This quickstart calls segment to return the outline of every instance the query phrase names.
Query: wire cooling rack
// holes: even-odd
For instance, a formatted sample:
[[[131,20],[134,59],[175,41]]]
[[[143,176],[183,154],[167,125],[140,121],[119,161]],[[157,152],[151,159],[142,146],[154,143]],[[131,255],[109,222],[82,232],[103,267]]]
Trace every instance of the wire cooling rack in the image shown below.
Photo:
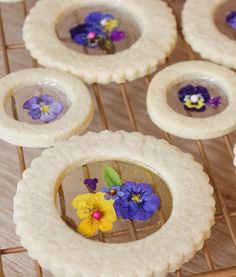
[[[175,273],[167,275],[170,276],[198,276],[205,277],[216,276],[229,277],[236,276],[236,234],[233,222],[236,216],[236,207],[230,211],[226,205],[228,194],[222,191],[212,165],[213,162],[209,155],[207,146],[211,145],[210,149],[214,148],[218,149],[218,145],[216,140],[205,142],[199,140],[188,142],[192,144],[189,148],[196,147],[197,151],[197,158],[202,164],[209,177],[214,190],[218,209],[215,215],[216,226],[220,225],[222,232],[219,237],[213,227],[213,233],[211,237],[205,244],[202,250],[196,254],[197,258],[194,258]],[[23,43],[15,43],[11,44],[6,42],[6,27],[4,24],[2,9],[0,5],[0,43],[1,41],[0,51],[5,75],[11,72],[10,68],[9,51],[24,49]],[[124,83],[119,86],[120,93],[122,104],[125,109],[128,116],[126,121],[130,123],[133,130],[138,131],[140,124],[137,119],[137,113],[134,112],[128,89],[128,85]],[[103,129],[109,129],[108,118],[106,115],[106,109],[104,105],[104,98],[102,97],[101,88],[98,84],[93,84],[91,87],[97,106],[98,113]],[[21,246],[13,246],[9,248],[0,249],[0,277],[11,276],[4,272],[4,264],[2,260],[6,255],[17,254],[21,254],[28,251]],[[224,153],[227,153],[229,160],[229,166],[233,168],[232,160],[234,157],[231,141],[232,134],[220,138],[223,145]],[[179,38],[182,43],[181,51],[185,53],[190,60],[199,59],[199,56],[194,53],[188,45],[184,42],[179,22],[178,23]],[[120,236],[129,233],[134,240],[137,239],[140,230],[136,228],[134,223],[130,222],[127,231],[114,233],[111,236]],[[22,174],[26,167],[24,153],[23,147],[17,147],[17,151],[19,162],[19,167]],[[163,136],[170,144],[177,144],[178,147],[186,141],[182,140],[180,145],[177,139],[164,131]],[[59,191],[59,196],[62,216],[66,216],[64,195],[62,187]],[[21,12],[25,18],[29,9],[27,0],[21,3]],[[34,260],[36,276],[43,276],[43,272],[38,262]],[[176,10],[175,4],[180,1],[169,0],[168,3],[175,11],[178,19],[180,14]],[[152,76],[148,74],[144,79],[146,85],[145,92],[149,86]],[[97,239],[104,242],[111,234],[105,235],[100,233]],[[15,105],[14,98],[12,98],[12,108],[15,119],[17,119],[17,113]],[[224,266],[225,262],[219,262],[219,255],[223,261],[233,260],[228,267]],[[89,170],[87,166],[83,166],[85,176],[89,176]],[[37,67],[37,62],[32,59],[32,66]],[[167,65],[171,62],[172,56],[167,61]],[[23,276],[16,273],[16,276]],[[221,242],[216,246],[216,242]]]

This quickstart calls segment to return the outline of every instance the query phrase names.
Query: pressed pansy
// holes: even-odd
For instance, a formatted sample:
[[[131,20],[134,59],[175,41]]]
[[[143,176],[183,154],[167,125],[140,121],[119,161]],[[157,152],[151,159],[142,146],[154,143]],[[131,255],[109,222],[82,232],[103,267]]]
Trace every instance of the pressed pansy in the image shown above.
[[[180,89],[178,93],[179,95],[179,100],[184,103],[184,108],[189,111],[191,111],[202,112],[206,110],[206,103],[210,100],[210,96],[208,92],[207,88],[206,88],[202,86],[197,86],[195,87],[191,85],[186,85]]]
[[[184,106],[185,110],[194,112],[203,112],[206,110],[207,106],[212,106],[210,107],[217,108],[221,103],[221,96],[211,97],[209,93],[207,88],[202,86],[195,86],[188,84],[180,89],[178,92],[179,98],[180,101],[184,103]]]
[[[119,21],[116,19],[115,19],[113,15],[108,13],[95,12],[91,12],[85,19],[85,23],[91,25],[96,26],[100,26],[102,32],[103,31],[112,31],[116,28],[119,27]]]
[[[82,24],[70,29],[70,31],[72,40],[78,44],[86,46],[90,48],[95,48],[99,46],[99,42],[104,36],[105,35],[101,33],[101,29],[95,26],[93,26],[86,24]]]
[[[121,186],[121,192],[123,192],[124,196],[115,200],[114,205],[115,211],[116,209],[116,214],[124,219],[137,220],[147,220],[159,209],[160,205],[160,197],[153,193],[152,185],[144,183],[126,182]]]
[[[209,100],[208,99],[207,105],[213,107],[213,108],[217,108],[220,104],[222,104],[221,100],[221,96],[218,96],[214,97]]]
[[[44,122],[49,122],[55,119],[62,113],[64,108],[61,102],[57,101],[55,101],[53,97],[49,95],[46,94],[38,96],[35,96],[26,101],[23,106],[24,109],[29,110],[28,114],[35,120],[40,120]]]
[[[106,50],[110,52],[114,50],[114,46],[113,43],[125,39],[125,33],[118,30],[120,26],[119,20],[115,18],[112,14],[106,13],[96,12],[92,12],[85,18],[83,23],[70,29],[71,36],[72,40],[79,44],[90,48],[94,48],[99,47]]]
[[[236,11],[231,11],[226,17],[226,21],[229,26],[236,30]]]
[[[97,178],[89,178],[84,180],[84,184],[88,187],[89,190],[96,191],[98,180]]]
[[[73,207],[77,210],[77,216],[82,220],[78,226],[78,231],[82,234],[86,236],[92,236],[98,231],[106,232],[111,230],[113,227],[113,223],[117,220],[116,213],[113,206],[113,200],[108,200],[104,199],[104,193],[99,192],[97,193],[90,193],[78,195],[72,202]]]
[[[111,199],[116,200],[123,197],[126,194],[122,191],[121,190],[121,186],[114,186],[110,188],[106,187],[102,188],[101,191],[105,193],[105,194],[104,198],[108,200]]]

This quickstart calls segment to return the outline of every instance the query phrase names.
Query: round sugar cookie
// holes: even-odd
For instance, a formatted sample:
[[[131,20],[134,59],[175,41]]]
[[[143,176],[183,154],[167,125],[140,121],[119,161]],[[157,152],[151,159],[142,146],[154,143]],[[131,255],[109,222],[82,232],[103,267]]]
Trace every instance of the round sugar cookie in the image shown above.
[[[14,200],[14,221],[16,225],[16,232],[20,236],[22,245],[27,248],[29,254],[33,259],[37,259],[42,266],[50,271],[56,276],[110,276],[112,271],[117,276],[164,276],[169,272],[173,272],[190,259],[203,245],[205,239],[209,238],[211,227],[214,221],[215,202],[213,196],[213,190],[209,183],[208,177],[198,163],[194,161],[191,155],[182,153],[178,148],[170,145],[165,141],[137,133],[129,133],[121,131],[115,132],[105,131],[100,133],[88,133],[84,136],[74,137],[68,141],[60,142],[53,148],[45,150],[41,156],[33,161],[31,167],[24,172],[23,180],[19,182]],[[77,168],[95,161],[108,161],[124,161],[142,166],[161,176],[166,183],[171,193],[173,200],[172,212],[168,220],[158,231],[143,239],[126,243],[103,243],[85,238],[71,230],[62,220],[55,206],[55,194],[63,179],[70,172]]]
[[[36,6],[31,10],[25,22],[23,30],[23,37],[26,47],[34,58],[41,64],[46,67],[55,68],[72,73],[77,76],[86,83],[96,83],[107,84],[111,82],[120,83],[133,80],[143,76],[156,70],[159,64],[164,63],[166,59],[172,52],[176,45],[177,39],[176,21],[171,10],[164,1],[156,0],[149,0],[148,5],[143,0],[123,0],[119,1],[113,0],[109,1],[105,0],[43,0],[37,2]],[[57,31],[57,25],[64,16],[77,11],[87,9],[91,12],[96,11],[100,6],[104,12],[113,10],[125,15],[124,18],[129,18],[135,22],[140,31],[140,36],[130,47],[118,53],[107,55],[89,55],[85,53],[77,51],[66,46],[58,36]],[[87,33],[87,38],[95,35],[97,31]],[[81,23],[81,19],[78,19],[76,24]],[[69,34],[69,26],[67,32]]]
[[[53,145],[57,142],[68,138],[85,130],[92,119],[93,115],[93,103],[89,92],[85,85],[78,79],[70,74],[55,70],[37,68],[39,69],[27,69],[12,73],[0,79],[0,138],[8,143],[19,146],[30,147],[48,147]],[[37,120],[39,118],[38,113],[42,112],[43,119],[43,112],[47,112],[48,108],[47,103],[48,99],[51,106],[53,115],[50,122]],[[11,100],[15,108],[15,114],[14,118],[11,112]],[[41,108],[36,102],[38,98],[42,104]]]
[[[147,107],[150,118],[156,125],[165,131],[176,136],[189,139],[211,139],[225,135],[233,131],[236,127],[236,74],[228,69],[224,67],[207,62],[199,61],[188,61],[171,65],[160,72],[154,77],[150,85],[147,96]],[[173,103],[181,106],[177,110]]]
[[[223,65],[236,70],[236,40],[228,36],[222,32],[220,30],[216,25],[215,21],[215,17],[217,10],[223,5],[230,1],[226,0],[207,0],[207,4],[205,0],[194,1],[196,0],[186,0],[185,3],[182,14],[182,19],[183,33],[186,40],[194,50],[200,54],[204,58]],[[226,17],[225,19],[225,25],[227,24]],[[234,31],[235,33],[234,38],[236,35],[236,29]],[[236,10],[236,4],[235,6],[235,12]],[[227,15],[225,13],[225,18]]]

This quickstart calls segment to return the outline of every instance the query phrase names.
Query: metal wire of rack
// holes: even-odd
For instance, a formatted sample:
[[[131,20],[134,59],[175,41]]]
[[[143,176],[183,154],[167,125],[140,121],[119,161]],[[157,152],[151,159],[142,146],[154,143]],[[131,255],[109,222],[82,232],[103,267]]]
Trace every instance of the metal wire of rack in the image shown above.
[[[236,232],[232,222],[232,220],[236,215],[236,211],[228,212],[222,193],[215,179],[209,159],[202,141],[195,141],[203,166],[209,177],[215,193],[215,198],[221,209],[221,213],[215,215],[215,220],[220,221],[224,220],[229,231],[234,248],[236,247]],[[209,277],[214,276],[229,277],[236,276],[236,266],[228,268],[216,269],[210,250],[208,246],[208,242],[206,242],[202,250],[204,255],[205,261],[209,271],[197,274],[187,275],[183,274],[181,268],[174,274],[179,277],[190,276]],[[1,6],[0,6],[0,51],[2,54],[5,74],[10,74],[10,64],[8,54],[8,50],[20,49],[24,49],[24,44],[6,44],[5,33],[3,22]],[[135,113],[134,112],[130,101],[126,84],[122,83],[120,86],[120,91],[123,102],[127,112],[129,121],[134,131],[138,131],[139,130]],[[99,113],[99,115],[103,129],[109,129],[108,121],[102,99],[99,85],[95,83],[92,86],[92,90],[95,98]],[[4,266],[2,262],[2,257],[5,255],[27,252],[27,250],[21,246],[16,246],[4,249],[0,249],[0,277],[4,277]],[[19,162],[19,167],[22,174],[26,168],[24,153],[24,149],[21,147],[17,147],[17,151]],[[140,230],[136,229],[134,222],[130,221],[126,233],[130,233],[133,239],[136,240],[138,236],[137,235]],[[234,156],[231,142],[229,136],[224,136],[225,149],[233,160]],[[62,217],[66,215],[65,206],[65,201],[62,186],[59,190],[59,196]],[[186,52],[190,60],[196,59],[196,55],[186,43],[184,43]],[[107,236],[123,236],[122,232],[107,235],[100,233],[98,237],[100,241],[105,242]],[[36,276],[41,277],[43,276],[42,270],[38,262],[34,260]],[[17,119],[17,113],[15,105],[14,96],[11,100],[14,119]],[[26,0],[22,2],[22,10],[25,18],[27,14],[27,7]],[[164,131],[164,138],[172,145],[172,136]],[[144,79],[148,89],[151,79],[151,75],[149,74]],[[89,169],[87,165],[83,167],[85,177],[89,177]],[[183,37],[181,30],[180,24],[178,21],[178,33],[182,41]],[[36,68],[37,62],[32,58],[32,66]],[[171,7],[171,1],[168,0],[167,2]]]

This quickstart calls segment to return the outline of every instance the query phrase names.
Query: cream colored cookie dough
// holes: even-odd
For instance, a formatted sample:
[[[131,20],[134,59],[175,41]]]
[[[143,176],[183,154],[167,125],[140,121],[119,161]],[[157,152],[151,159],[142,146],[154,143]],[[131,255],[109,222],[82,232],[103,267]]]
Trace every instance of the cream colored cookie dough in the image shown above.
[[[121,83],[128,80],[130,81],[143,76],[156,70],[159,64],[164,63],[166,59],[172,52],[175,47],[177,40],[176,22],[171,9],[162,0],[149,0],[148,4],[142,0],[122,0],[118,1],[114,0],[109,1],[105,0],[40,0],[31,11],[26,20],[23,30],[23,38],[27,48],[35,59],[41,64],[47,67],[56,68],[72,73],[88,83],[98,83],[107,84],[111,82]],[[116,54],[111,55],[91,56],[77,52],[65,46],[56,34],[56,24],[65,13],[69,13],[77,9],[91,6],[98,6],[101,5],[110,7],[113,5],[126,12],[138,22],[141,30],[141,36],[130,48]]]
[[[232,39],[221,33],[215,24],[214,18],[216,10],[222,5],[229,0],[206,0],[197,0],[186,0],[182,14],[183,30],[184,36],[186,40],[196,52],[197,52],[204,58],[231,68],[236,69],[236,41]]]
[[[27,248],[29,254],[33,259],[37,259],[43,267],[50,270],[56,276],[76,277],[81,276],[92,277],[103,276],[124,276],[128,277],[135,276],[165,276],[169,272],[173,272],[194,256],[195,252],[202,248],[205,239],[209,238],[211,227],[214,221],[215,202],[213,196],[213,190],[209,183],[209,179],[199,164],[193,160],[191,155],[182,153],[178,148],[170,145],[165,141],[137,133],[115,132],[106,131],[99,133],[90,133],[80,137],[74,137],[70,140],[58,143],[55,147],[44,151],[41,157],[34,160],[30,168],[24,172],[23,180],[19,182],[14,200],[14,221],[16,225],[16,232],[20,236],[22,245]],[[87,163],[106,160],[118,160],[141,165],[150,170],[158,173],[167,184],[173,199],[173,209],[170,218],[160,230],[141,240],[121,244],[97,242],[84,238],[67,227],[60,217],[55,206],[55,192],[65,176],[75,169]]]
[[[4,77],[0,81],[0,138],[8,143],[19,146],[30,147],[48,147],[53,145],[57,142],[68,138],[73,135],[81,133],[89,124],[93,116],[93,103],[89,91],[83,83],[72,75],[57,70],[43,69],[28,69],[13,73]],[[31,124],[27,122],[18,121],[11,117],[6,110],[5,102],[12,96],[16,90],[32,85],[45,84],[43,83],[51,84],[64,94],[69,104],[67,109],[64,114],[57,119],[47,124]]]
[[[153,122],[159,127],[165,131],[180,137],[190,139],[211,139],[225,135],[235,130],[236,126],[236,74],[228,69],[224,67],[207,62],[199,61],[189,61],[185,62],[181,62],[167,67],[156,75],[152,81],[147,94],[147,107],[149,115]],[[215,82],[224,92],[227,96],[229,104],[223,111],[210,117],[200,118],[194,118],[183,115],[173,110],[169,105],[167,99],[167,95],[170,88],[183,81],[193,80],[194,79],[203,79]],[[179,101],[177,94],[176,101]]]

